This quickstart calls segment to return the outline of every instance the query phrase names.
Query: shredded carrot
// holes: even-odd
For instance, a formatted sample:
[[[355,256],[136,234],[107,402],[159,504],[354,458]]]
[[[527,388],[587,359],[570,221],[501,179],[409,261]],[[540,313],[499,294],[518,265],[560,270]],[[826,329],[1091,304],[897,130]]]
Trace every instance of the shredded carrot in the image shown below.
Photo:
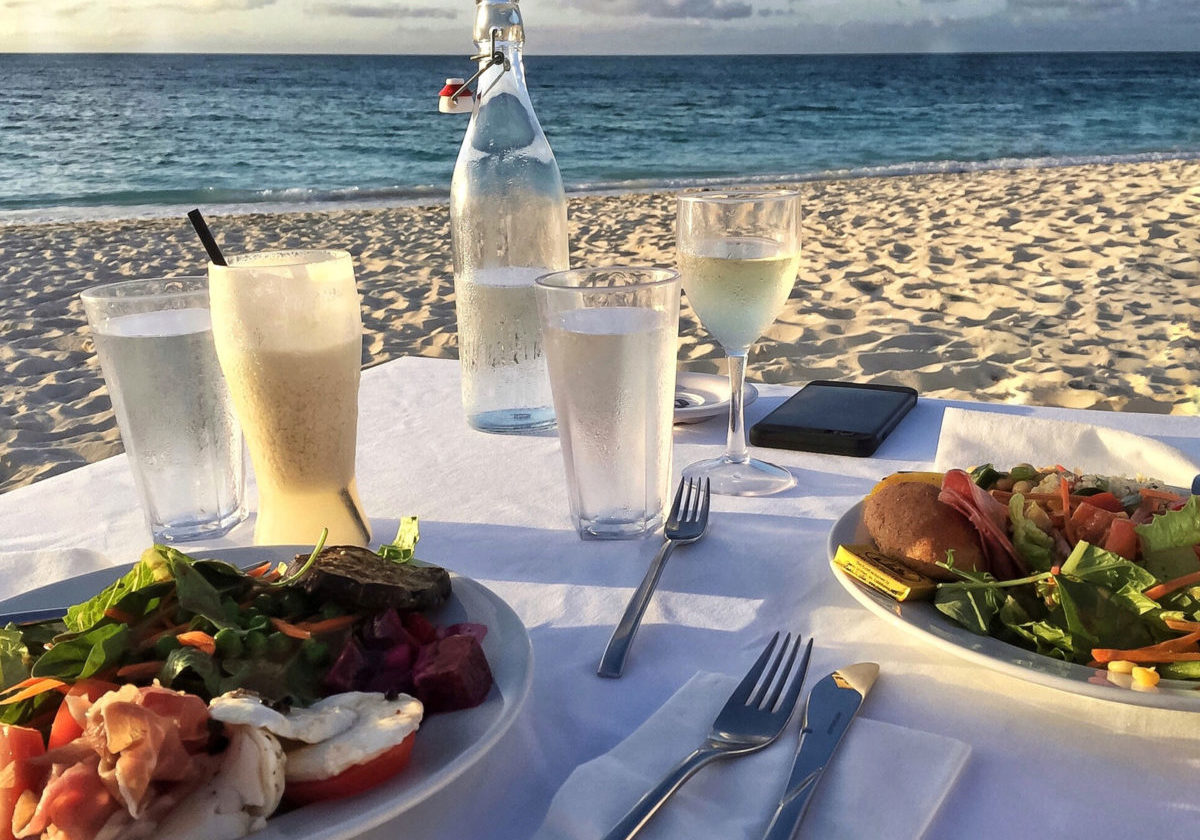
[[[1186,632],[1200,631],[1200,622],[1167,618],[1162,621],[1170,629]]]
[[[1071,517],[1070,506],[1070,488],[1066,481],[1060,478],[1059,484],[1060,492],[1060,499],[1063,506],[1064,528],[1065,535],[1069,543],[1073,545],[1077,542],[1074,524]]]
[[[184,632],[178,634],[177,638],[181,645],[194,647],[211,656],[215,653],[215,641],[212,635],[198,630],[193,630]]]
[[[1174,651],[1151,648],[1147,648],[1128,650],[1102,649],[1092,649],[1092,656],[1097,661],[1103,663],[1119,660],[1124,660],[1139,663],[1158,663],[1188,661],[1200,661],[1200,651]]]
[[[135,621],[135,616],[119,609],[110,607],[103,612],[104,616],[121,623],[130,624]]]
[[[123,666],[116,671],[116,676],[123,679],[134,680],[148,679],[157,676],[165,662],[160,661],[148,661],[146,662],[134,663]]]
[[[280,618],[272,617],[270,620],[272,626],[278,631],[289,637],[297,639],[307,639],[311,637],[311,632],[296,625],[290,623]]]
[[[168,635],[177,635],[186,630],[188,624],[173,624],[145,638],[145,644],[152,644],[156,642],[161,638]]]
[[[295,626],[306,631],[312,635],[317,635],[343,629],[355,623],[360,617],[355,615],[344,615],[322,620],[299,623]]]
[[[0,705],[8,705],[32,698],[51,690],[58,690],[65,693],[68,685],[64,682],[56,679],[43,677],[31,677],[7,689],[3,693],[14,692],[0,701]]]
[[[266,574],[272,567],[272,561],[269,560],[256,567],[246,570],[245,574],[251,577],[259,578]]]
[[[1180,502],[1185,501],[1185,497],[1175,493],[1168,491],[1151,488],[1140,488],[1139,493],[1142,498],[1172,502]]]
[[[1161,583],[1144,590],[1143,595],[1156,601],[1173,592],[1191,585],[1200,584],[1200,571],[1196,571]]]
[[[1187,649],[1197,649],[1197,642],[1200,642],[1200,631],[1194,631],[1182,636],[1159,643],[1153,647],[1160,650],[1179,651]]]

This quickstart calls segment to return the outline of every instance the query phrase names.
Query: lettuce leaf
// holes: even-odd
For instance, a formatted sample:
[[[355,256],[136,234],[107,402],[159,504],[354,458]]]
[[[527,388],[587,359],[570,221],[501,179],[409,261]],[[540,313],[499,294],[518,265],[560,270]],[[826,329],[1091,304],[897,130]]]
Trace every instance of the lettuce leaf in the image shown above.
[[[1049,571],[1054,563],[1053,549],[1054,543],[1053,538],[1040,529],[1037,525],[1024,515],[1024,495],[1017,493],[1010,498],[1009,510],[1013,534],[1012,541],[1018,555],[1030,569],[1037,571]]]
[[[1200,544],[1200,504],[1197,496],[1191,496],[1179,511],[1169,511],[1154,517],[1152,521],[1135,527],[1141,544],[1143,565],[1160,581],[1169,580],[1200,570],[1200,563],[1193,549],[1196,544]]]
[[[400,520],[398,531],[392,543],[381,545],[377,553],[382,557],[397,563],[408,563],[413,559],[415,552],[415,547],[419,539],[418,517],[405,517]]]
[[[1144,553],[1153,553],[1165,549],[1169,549],[1200,544],[1200,497],[1192,495],[1181,509],[1174,511],[1168,511],[1153,518],[1151,522],[1135,527]]]
[[[0,689],[5,689],[23,680],[29,676],[29,653],[20,629],[12,624],[0,629]]]
[[[1140,615],[1159,610],[1160,606],[1157,602],[1145,596],[1143,591],[1158,582],[1155,576],[1144,568],[1100,547],[1081,541],[1076,546],[1061,568],[1063,574],[1103,587],[1110,593],[1110,597],[1135,614]]]
[[[68,608],[64,622],[70,631],[78,633],[89,630],[104,618],[105,612],[131,593],[155,583],[171,580],[171,571],[159,549],[164,547],[156,546],[145,551],[137,563],[130,571],[89,600]]]

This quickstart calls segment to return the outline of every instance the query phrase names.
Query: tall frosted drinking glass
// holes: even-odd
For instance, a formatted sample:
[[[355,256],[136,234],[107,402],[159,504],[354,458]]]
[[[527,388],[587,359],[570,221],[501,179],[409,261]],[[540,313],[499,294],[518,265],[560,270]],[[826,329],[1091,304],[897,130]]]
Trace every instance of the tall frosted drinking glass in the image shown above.
[[[86,289],[81,296],[149,529],[155,542],[169,543],[221,536],[245,518],[242,438],[215,352],[209,311],[207,279],[200,277],[124,281]]]
[[[354,476],[362,337],[362,321],[351,256],[345,251],[267,251],[230,257],[228,266],[209,265],[211,304],[216,347],[249,448],[258,490],[256,544],[312,544],[327,527],[329,544],[368,544],[371,531],[359,500]]]
[[[573,520],[582,539],[635,538],[652,532],[661,524],[670,481],[674,386],[678,335],[679,279],[674,270],[614,267],[570,270],[541,276],[536,282],[536,292]]]

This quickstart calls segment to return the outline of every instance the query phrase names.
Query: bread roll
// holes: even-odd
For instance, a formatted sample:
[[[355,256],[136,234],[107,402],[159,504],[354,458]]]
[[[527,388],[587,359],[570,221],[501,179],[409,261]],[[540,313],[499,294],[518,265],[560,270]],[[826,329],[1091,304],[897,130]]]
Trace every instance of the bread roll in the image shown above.
[[[953,561],[956,568],[974,571],[986,570],[987,566],[977,531],[965,516],[938,500],[939,488],[924,482],[901,482],[884,486],[865,499],[863,521],[880,552],[901,560],[910,567],[929,576],[944,580],[958,580],[957,576],[936,564],[947,560],[947,550],[953,550]]]

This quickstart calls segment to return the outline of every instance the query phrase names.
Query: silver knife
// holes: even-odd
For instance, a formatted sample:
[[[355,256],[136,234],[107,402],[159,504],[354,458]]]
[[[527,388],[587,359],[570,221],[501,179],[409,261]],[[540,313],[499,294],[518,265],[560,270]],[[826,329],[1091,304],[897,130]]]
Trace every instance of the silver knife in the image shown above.
[[[877,678],[879,667],[876,663],[859,663],[836,671],[819,681],[811,690],[807,700],[798,746],[785,792],[762,840],[792,840],[796,835],[821,776],[863,701]]]

